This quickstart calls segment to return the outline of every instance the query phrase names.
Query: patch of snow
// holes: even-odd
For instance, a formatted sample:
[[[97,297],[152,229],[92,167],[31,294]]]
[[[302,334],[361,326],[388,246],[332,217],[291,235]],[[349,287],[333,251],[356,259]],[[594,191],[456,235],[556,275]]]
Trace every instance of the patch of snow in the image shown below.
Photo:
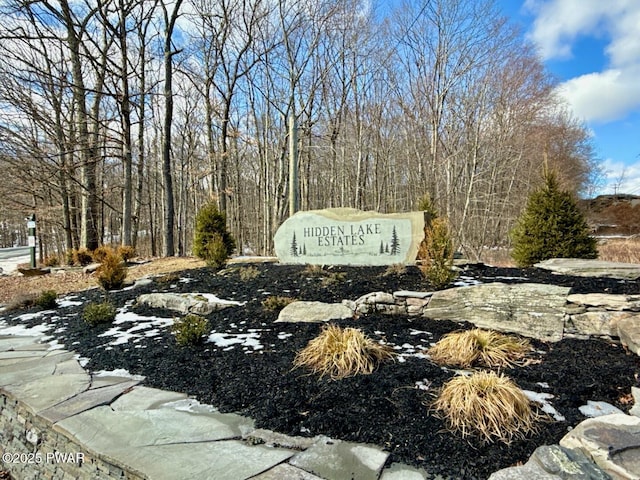
[[[595,401],[587,400],[587,405],[579,406],[579,410],[585,417],[593,418],[605,415],[614,414],[620,414],[625,412],[612,405],[606,402],[600,401]]]
[[[537,386],[538,385],[542,388],[549,389],[550,387],[550,385],[546,382],[537,382]]]
[[[48,342],[50,346],[48,349],[48,351],[57,350],[63,350],[65,349],[65,345],[63,344],[61,344],[56,340],[55,339]]]
[[[146,377],[141,375],[137,375],[131,374],[128,370],[124,369],[116,369],[112,370],[102,370],[93,372],[92,375],[94,377],[108,377],[112,376],[121,377],[131,378],[133,380],[140,381],[144,381]]]
[[[188,295],[191,297],[204,297],[208,302],[213,303],[228,305],[233,305],[242,306],[246,304],[246,302],[239,302],[237,301],[220,299],[220,298],[213,294],[207,293],[189,293]]]
[[[279,331],[277,338],[281,340],[284,340],[288,338],[293,336],[293,334],[292,333],[280,332]]]
[[[541,393],[525,390],[522,392],[532,401],[540,404],[543,412],[552,415],[556,421],[566,421],[565,417],[558,412],[551,404],[549,400],[555,397],[549,393]]]
[[[210,405],[206,404],[201,404],[198,400],[191,398],[184,399],[165,403],[161,405],[161,408],[170,408],[179,411],[187,412],[192,413],[216,413],[220,410]]]
[[[16,320],[23,321],[28,321],[36,319],[42,317],[44,312],[40,311],[40,312],[31,313],[19,315],[16,319]]]
[[[44,333],[49,331],[52,327],[51,325],[39,324],[32,327],[27,327],[23,325],[8,326],[0,329],[0,334],[4,335],[27,336],[42,336]]]
[[[411,335],[419,335],[424,334],[429,336],[433,336],[433,334],[429,332],[425,331],[418,330],[416,329],[410,328],[409,333]]]
[[[99,335],[99,337],[115,337],[115,339],[106,345],[114,346],[128,343],[131,340],[137,340],[157,336],[161,333],[159,329],[170,327],[175,321],[171,318],[166,318],[151,316],[144,316],[131,312],[127,311],[127,305],[125,305],[117,313],[112,327],[105,332]],[[125,323],[131,323],[132,327],[125,329],[120,326]]]
[[[458,287],[469,286],[479,285],[483,283],[482,282],[472,277],[466,276],[460,276],[453,284],[453,285]]]
[[[70,295],[57,299],[58,308],[65,308],[75,306],[79,306],[83,304],[83,301],[73,300],[74,299],[79,297],[76,295]]]
[[[76,359],[81,367],[85,368],[88,363],[89,363],[90,359],[85,357],[81,357],[79,354],[75,354],[73,358]],[[80,343],[78,342],[73,342],[76,343]]]
[[[429,390],[432,383],[432,382],[425,378],[424,380],[414,382],[417,389],[427,391]]]
[[[219,333],[214,331],[209,336],[206,341],[214,344],[218,347],[223,348],[238,345],[246,349],[251,348],[254,350],[260,350],[264,348],[259,342],[260,334],[256,332],[246,333]]]

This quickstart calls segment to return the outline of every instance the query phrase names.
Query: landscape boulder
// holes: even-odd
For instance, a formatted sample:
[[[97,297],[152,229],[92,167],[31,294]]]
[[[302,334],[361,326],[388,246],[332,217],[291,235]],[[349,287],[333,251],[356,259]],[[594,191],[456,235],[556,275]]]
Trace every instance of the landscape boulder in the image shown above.
[[[423,312],[423,316],[439,320],[468,321],[480,328],[490,329],[506,332],[515,333],[548,341],[560,341],[563,337],[566,299],[570,288],[543,284],[521,284],[511,285],[497,282],[464,287],[453,288],[435,292]]]
[[[573,450],[556,445],[537,447],[527,463],[523,465],[506,468],[493,473],[488,480],[563,480],[567,479],[596,480],[610,480],[609,476],[589,460],[586,455],[579,450]]]
[[[232,306],[241,305],[243,303],[219,299],[215,295],[198,293],[152,293],[148,294],[140,295],[137,299],[138,304],[145,305],[154,308],[163,308],[178,312],[184,315],[189,314],[207,315],[215,311],[221,310]]]
[[[560,440],[560,445],[566,448],[582,451],[586,456],[591,458],[599,467],[613,478],[630,479],[638,479],[640,470],[640,418],[634,416],[622,414],[611,414],[583,421]]]
[[[621,343],[634,353],[640,356],[640,314],[630,313],[619,319],[616,325],[617,335],[620,339]]]
[[[612,262],[590,259],[555,258],[543,261],[534,265],[535,267],[552,271],[558,273],[570,275],[590,277],[603,277],[630,280],[634,280],[640,278],[640,264]]]
[[[353,311],[346,305],[339,303],[326,303],[314,301],[296,301],[287,305],[280,311],[277,322],[304,323],[313,323],[326,322],[332,320],[345,319],[353,317]]]

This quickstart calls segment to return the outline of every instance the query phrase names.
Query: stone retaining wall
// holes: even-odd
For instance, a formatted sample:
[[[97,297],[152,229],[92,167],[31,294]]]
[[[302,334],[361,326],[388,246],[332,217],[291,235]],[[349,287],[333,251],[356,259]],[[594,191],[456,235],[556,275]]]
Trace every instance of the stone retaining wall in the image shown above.
[[[56,431],[51,424],[39,416],[32,413],[27,406],[0,390],[0,452],[2,456],[2,470],[7,470],[15,479],[30,480],[78,480],[83,479],[106,480],[115,479],[140,480],[144,478],[98,458],[87,451],[61,433]]]
[[[438,320],[469,321],[480,328],[491,329],[508,333],[514,333],[553,342],[569,337],[585,338],[596,337],[609,339],[618,338],[631,350],[640,355],[640,295],[588,294],[569,294],[570,288],[531,283],[509,284],[496,282],[429,292],[399,291],[393,293],[383,292],[372,292],[354,300],[344,300],[342,304],[350,308],[354,314],[380,313],[420,316]]]

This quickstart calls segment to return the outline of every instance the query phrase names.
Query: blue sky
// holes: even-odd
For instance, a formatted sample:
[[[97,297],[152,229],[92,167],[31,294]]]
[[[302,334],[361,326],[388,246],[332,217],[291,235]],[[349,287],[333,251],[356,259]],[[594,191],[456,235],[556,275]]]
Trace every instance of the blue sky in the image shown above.
[[[538,47],[540,56],[549,70],[560,82],[558,92],[568,103],[575,117],[583,121],[593,134],[593,142],[599,162],[605,174],[602,187],[597,193],[629,193],[640,195],[640,0],[496,0],[505,15],[522,26],[523,34]]]

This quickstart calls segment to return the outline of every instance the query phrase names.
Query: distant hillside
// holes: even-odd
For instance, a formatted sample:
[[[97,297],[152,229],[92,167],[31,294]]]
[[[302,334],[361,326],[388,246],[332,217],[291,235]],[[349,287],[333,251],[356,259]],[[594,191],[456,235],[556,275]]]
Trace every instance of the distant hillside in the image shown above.
[[[640,196],[625,194],[618,194],[614,195],[601,195],[592,199],[579,200],[579,205],[585,214],[589,223],[597,235],[635,235],[640,234]]]

